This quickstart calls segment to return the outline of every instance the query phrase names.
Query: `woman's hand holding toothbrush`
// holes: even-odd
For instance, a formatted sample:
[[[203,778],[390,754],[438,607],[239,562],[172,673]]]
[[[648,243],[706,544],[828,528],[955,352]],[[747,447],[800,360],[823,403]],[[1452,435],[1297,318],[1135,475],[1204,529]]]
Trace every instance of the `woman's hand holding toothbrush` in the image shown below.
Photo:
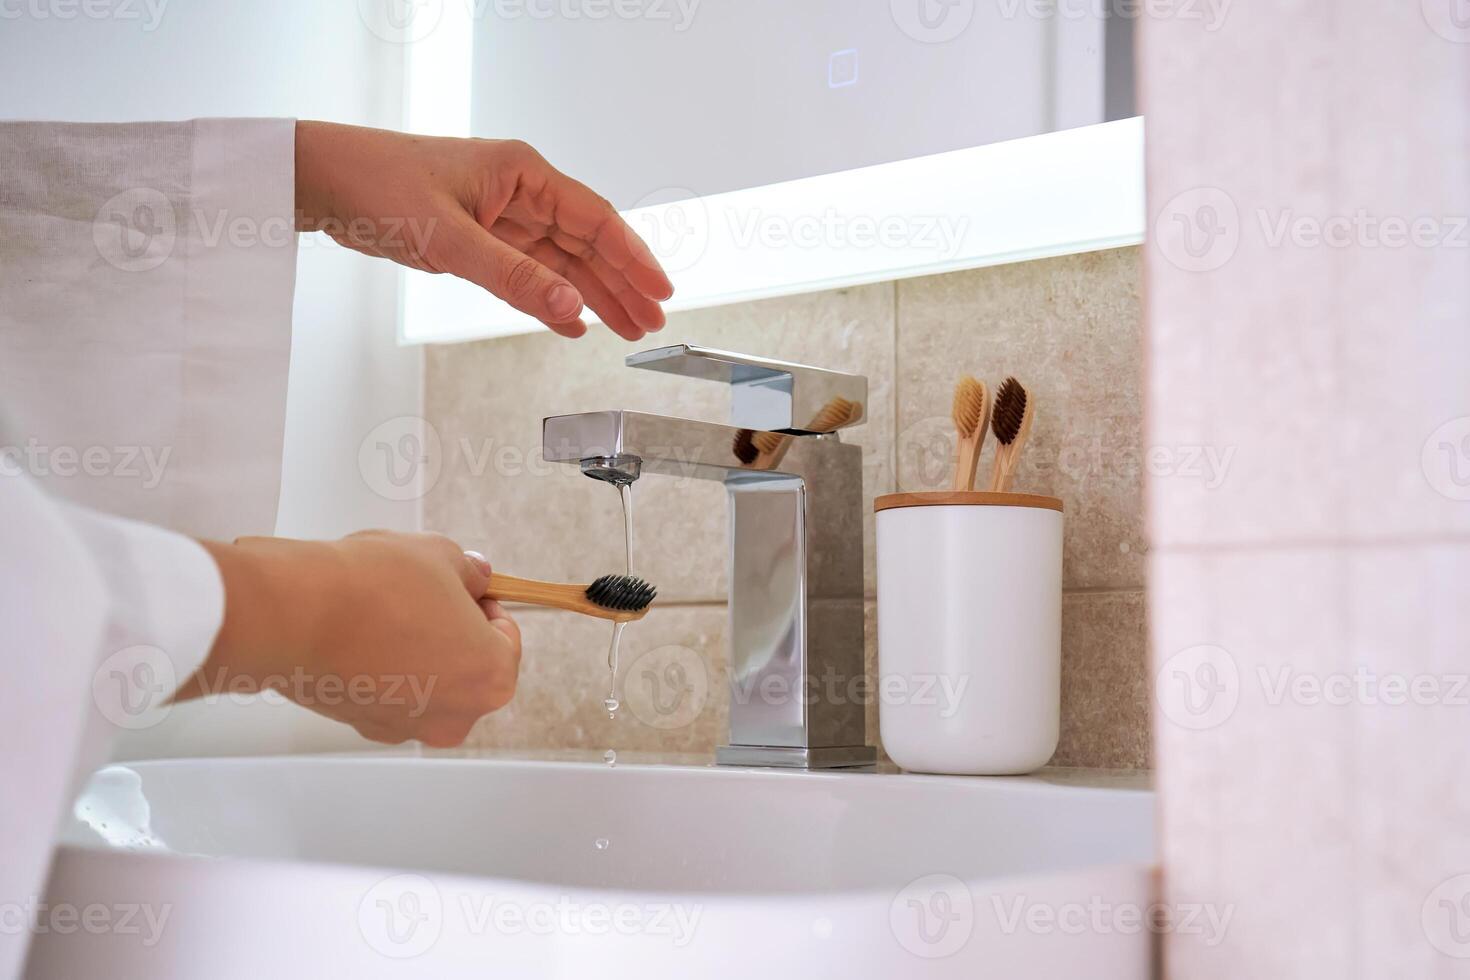
[[[223,623],[206,664],[178,691],[177,699],[274,690],[307,708],[350,725],[370,740],[395,744],[412,738],[438,748],[459,745],[479,718],[507,704],[515,692],[521,653],[520,629],[495,600],[484,598],[492,574],[488,561],[439,535],[368,531],[330,542],[245,537],[231,544],[204,542],[220,569],[228,599]]]

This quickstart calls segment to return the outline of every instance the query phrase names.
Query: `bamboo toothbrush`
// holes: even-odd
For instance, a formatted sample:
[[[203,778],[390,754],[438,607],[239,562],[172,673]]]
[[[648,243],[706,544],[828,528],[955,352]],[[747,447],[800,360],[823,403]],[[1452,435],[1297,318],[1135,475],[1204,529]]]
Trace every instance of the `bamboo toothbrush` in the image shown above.
[[[623,575],[604,575],[588,585],[554,583],[520,578],[493,572],[485,597],[500,600],[521,602],[562,609],[616,622],[634,621],[644,617],[656,593],[653,586],[635,577]]]
[[[989,489],[994,492],[1004,492],[1009,489],[1023,448],[1029,436],[1035,409],[1035,399],[1015,377],[1007,377],[997,392],[992,413],[991,426],[998,443]]]
[[[970,491],[974,488],[976,469],[990,421],[990,408],[987,388],[984,382],[965,374],[956,385],[952,406],[952,417],[958,438],[956,462],[953,483],[954,491]]]

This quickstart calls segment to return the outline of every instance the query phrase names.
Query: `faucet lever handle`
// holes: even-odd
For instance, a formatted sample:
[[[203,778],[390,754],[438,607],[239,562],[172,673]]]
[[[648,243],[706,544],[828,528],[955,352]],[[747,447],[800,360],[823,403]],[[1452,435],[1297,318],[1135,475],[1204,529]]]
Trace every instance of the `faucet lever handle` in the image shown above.
[[[861,423],[866,416],[867,377],[805,365],[688,344],[679,344],[629,354],[625,359],[626,366],[728,383],[732,387],[731,424],[741,428],[802,433],[829,431]],[[821,429],[811,428],[820,421]]]

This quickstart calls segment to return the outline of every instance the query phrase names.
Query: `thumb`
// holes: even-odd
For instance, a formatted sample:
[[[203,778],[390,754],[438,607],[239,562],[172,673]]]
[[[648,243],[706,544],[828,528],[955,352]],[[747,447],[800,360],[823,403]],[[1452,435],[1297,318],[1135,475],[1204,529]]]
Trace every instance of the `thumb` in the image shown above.
[[[467,549],[463,554],[463,560],[460,564],[460,577],[467,591],[474,599],[479,600],[484,596],[489,587],[492,569],[489,560],[479,552]]]
[[[517,309],[550,326],[575,322],[583,309],[583,297],[571,283],[535,259],[491,234],[467,213],[461,213],[447,227],[446,271],[479,285]]]

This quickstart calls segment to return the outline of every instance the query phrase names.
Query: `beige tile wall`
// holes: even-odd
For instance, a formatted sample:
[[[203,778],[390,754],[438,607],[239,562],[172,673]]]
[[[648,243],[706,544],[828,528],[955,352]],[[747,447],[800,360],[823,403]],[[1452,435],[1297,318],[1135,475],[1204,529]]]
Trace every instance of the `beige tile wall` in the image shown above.
[[[1152,238],[1147,254],[1148,440],[1158,446],[1211,446],[1234,453],[1227,480],[1213,488],[1166,472],[1149,473],[1152,635],[1158,682],[1157,762],[1164,901],[1229,919],[1227,929],[1170,929],[1160,939],[1169,980],[1465,977],[1470,974],[1470,710],[1464,701],[1470,601],[1470,247],[1446,232],[1470,214],[1470,36],[1456,4],[1339,0],[1331,4],[1238,4],[1214,27],[1174,17],[1140,18],[1140,85],[1149,125],[1147,156]],[[1418,242],[1391,244],[1390,221],[1422,228]],[[1330,245],[1312,227],[1356,228]],[[1283,220],[1306,232],[1277,238]]]
[[[641,347],[686,341],[864,373],[870,380],[869,421],[843,435],[863,447],[870,667],[873,661],[873,561],[871,500],[876,494],[943,485],[953,444],[948,407],[956,373],[969,370],[994,383],[1014,372],[1031,386],[1040,408],[1017,486],[1060,496],[1066,501],[1063,733],[1056,764],[1140,768],[1149,764],[1143,587],[1138,251],[1124,249],[677,314]],[[425,525],[488,553],[499,568],[515,574],[573,582],[621,565],[617,494],[569,468],[540,462],[540,420],[547,415],[621,407],[724,422],[729,395],[718,385],[622,367],[629,345],[602,330],[574,343],[543,333],[429,350],[427,361],[427,416],[438,436],[440,469],[425,501]],[[630,710],[611,723],[599,708],[608,682],[606,625],[559,612],[522,611],[526,650],[520,693],[513,705],[480,723],[471,740],[485,746],[706,750],[721,738],[726,714],[724,628],[726,517],[723,488],[714,483],[653,478],[635,485],[635,570],[660,586],[660,605],[626,634],[619,687]],[[870,736],[877,742],[876,707],[869,706]]]

